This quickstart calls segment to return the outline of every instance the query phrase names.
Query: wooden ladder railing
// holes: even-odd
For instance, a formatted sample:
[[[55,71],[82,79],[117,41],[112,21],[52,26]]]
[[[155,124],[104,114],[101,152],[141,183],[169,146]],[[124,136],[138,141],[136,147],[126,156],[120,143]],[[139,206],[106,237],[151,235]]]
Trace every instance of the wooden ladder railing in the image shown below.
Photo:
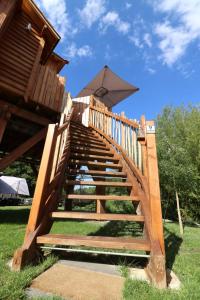
[[[41,162],[38,176],[34,195],[25,237],[23,245],[15,253],[12,266],[14,270],[19,270],[29,262],[33,261],[37,253],[36,248],[36,238],[39,234],[43,234],[50,231],[51,225],[51,220],[48,215],[57,207],[58,200],[61,194],[61,189],[63,182],[66,165],[70,152],[70,136],[69,127],[73,112],[73,108],[68,107],[68,114],[64,113],[61,119],[60,125],[56,124],[50,124],[48,128],[46,139]]]

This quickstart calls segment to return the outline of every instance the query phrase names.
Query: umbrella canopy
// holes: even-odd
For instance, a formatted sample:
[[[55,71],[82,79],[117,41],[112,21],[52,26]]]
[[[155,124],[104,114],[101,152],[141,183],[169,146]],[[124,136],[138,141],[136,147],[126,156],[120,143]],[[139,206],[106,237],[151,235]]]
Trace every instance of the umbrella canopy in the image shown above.
[[[79,93],[77,97],[82,97],[86,96],[93,95],[95,96],[109,108],[113,107],[115,105],[132,94],[139,90],[138,88],[130,84],[122,79],[113,72],[112,71],[108,66],[105,66],[88,85]]]
[[[29,192],[28,186],[26,180],[27,179],[15,177],[9,176],[1,176],[0,179],[0,194],[17,194],[29,196],[30,195]]]

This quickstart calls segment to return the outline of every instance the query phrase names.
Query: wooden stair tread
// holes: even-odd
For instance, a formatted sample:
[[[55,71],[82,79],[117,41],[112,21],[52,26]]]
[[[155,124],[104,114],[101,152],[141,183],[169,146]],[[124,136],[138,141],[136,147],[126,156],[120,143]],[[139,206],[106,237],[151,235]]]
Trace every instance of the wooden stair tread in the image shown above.
[[[86,181],[80,180],[67,180],[66,183],[68,185],[78,185],[95,186],[104,186],[121,187],[132,187],[132,183],[128,182],[123,182],[107,181],[90,181],[84,180]]]
[[[72,150],[78,153],[96,154],[99,155],[114,156],[114,152],[108,151],[110,149],[104,150],[92,149],[88,147],[76,146],[78,147],[71,147],[71,149],[74,149]]]
[[[71,169],[69,170],[69,174],[71,174],[76,175],[74,174],[80,175],[78,174],[83,175],[99,176],[116,177],[120,177],[124,178],[128,175],[124,172],[112,172],[108,171],[92,170],[84,170]]]
[[[75,153],[72,153],[70,157],[89,159],[89,160],[91,159],[98,160],[113,161],[118,162],[119,160],[119,158],[106,156],[91,155],[89,154],[82,154],[74,152]]]
[[[93,144],[85,142],[75,142],[71,140],[70,145],[72,148],[75,147],[85,147],[93,150],[97,149],[100,150],[109,151],[110,149],[109,147],[102,145],[102,146],[97,144]]]
[[[51,215],[52,218],[68,218],[92,220],[112,220],[131,221],[144,222],[144,216],[139,215],[121,214],[99,213],[91,213],[81,212],[55,211],[57,212],[52,212]]]
[[[72,130],[72,134],[79,137],[80,136],[84,138],[87,137],[85,138],[90,138],[100,140],[100,139],[96,137],[93,133],[86,133],[83,131],[76,131]]]
[[[84,246],[95,247],[115,249],[137,250],[146,251],[150,251],[150,243],[146,240],[137,238],[123,237],[113,237],[91,236],[86,236],[55,234],[45,234],[47,235],[38,236],[37,239],[37,243],[40,244],[47,244],[73,246]]]
[[[74,140],[72,139],[77,140],[81,140],[88,141],[96,143],[104,144],[105,146],[105,143],[97,138],[93,137],[90,137],[78,135],[75,134],[75,136],[72,131],[72,135],[71,139]]]
[[[96,200],[113,201],[140,201],[140,197],[138,195],[132,196],[125,196],[107,195],[91,195],[71,194],[67,194],[66,197],[66,199],[70,199],[85,200]]]
[[[84,142],[92,144],[96,144],[103,145],[105,146],[106,144],[104,142],[100,141],[97,139],[82,138],[79,136],[73,136],[73,133],[71,139],[71,140],[77,142]]]
[[[87,165],[95,166],[100,167],[106,168],[117,169],[122,169],[122,165],[120,164],[104,163],[98,162],[88,161],[82,160],[70,159],[69,164]]]

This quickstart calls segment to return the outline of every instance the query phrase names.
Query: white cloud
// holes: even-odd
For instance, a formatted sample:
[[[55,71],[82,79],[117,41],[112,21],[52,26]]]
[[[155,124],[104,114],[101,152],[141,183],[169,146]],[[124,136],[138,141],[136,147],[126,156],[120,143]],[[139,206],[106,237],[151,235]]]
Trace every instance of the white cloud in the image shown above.
[[[146,45],[150,48],[152,47],[152,41],[151,37],[149,33],[145,33],[143,37],[143,39]]]
[[[132,34],[134,35],[129,36],[129,39],[132,44],[136,47],[142,49],[143,47],[143,45],[141,39],[140,39],[138,34],[136,33]]]
[[[125,3],[125,8],[128,9],[130,9],[132,6],[132,4],[128,2]]]
[[[162,39],[159,43],[159,47],[162,53],[160,57],[163,61],[163,63],[169,65],[167,66],[172,66],[176,61],[184,55],[188,45],[192,41],[193,37],[191,36],[189,32],[185,31],[184,28],[180,27],[172,27],[169,23],[166,23],[162,24],[157,24],[155,28],[155,33]]]
[[[80,8],[78,11],[82,22],[86,27],[90,28],[92,25],[94,23],[105,13],[106,9],[106,4],[105,0],[87,0],[84,7],[80,10]]]
[[[67,47],[66,52],[67,57],[71,58],[80,57],[78,58],[87,57],[91,57],[93,54],[92,48],[88,45],[85,45],[78,48],[76,44],[74,42],[72,43]]]
[[[113,26],[119,33],[126,34],[128,33],[130,29],[130,25],[128,22],[122,21],[119,15],[116,11],[110,11],[104,16],[102,18],[99,25],[99,29],[104,33],[107,31],[108,27]]]
[[[157,23],[155,26],[155,32],[158,36],[160,38],[159,47],[161,51],[161,58],[164,64],[171,66],[175,63],[182,58],[190,44],[194,41],[200,38],[200,0],[155,0],[151,3],[153,3],[154,9],[159,12],[165,13],[170,21],[162,23]],[[176,25],[174,25],[174,18],[176,21]]]
[[[147,67],[147,71],[152,75],[154,75],[156,72],[156,70],[150,67]]]
[[[55,28],[61,36],[63,39],[66,35],[70,35],[76,33],[76,29],[72,28],[70,20],[68,15],[67,8],[65,0],[35,0],[36,3],[44,13],[49,21]]]

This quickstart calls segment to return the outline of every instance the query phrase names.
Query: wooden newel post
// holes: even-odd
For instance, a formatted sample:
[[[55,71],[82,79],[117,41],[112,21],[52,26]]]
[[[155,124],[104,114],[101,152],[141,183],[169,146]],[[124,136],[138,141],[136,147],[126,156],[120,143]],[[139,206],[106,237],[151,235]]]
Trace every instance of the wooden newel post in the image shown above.
[[[165,258],[165,252],[163,230],[162,217],[161,204],[160,191],[159,178],[158,165],[156,145],[155,126],[154,121],[146,121],[146,141],[147,163],[147,171],[149,191],[150,210],[151,220],[152,247],[151,256],[147,269],[152,281],[154,285],[160,288],[165,288],[166,286]]]

